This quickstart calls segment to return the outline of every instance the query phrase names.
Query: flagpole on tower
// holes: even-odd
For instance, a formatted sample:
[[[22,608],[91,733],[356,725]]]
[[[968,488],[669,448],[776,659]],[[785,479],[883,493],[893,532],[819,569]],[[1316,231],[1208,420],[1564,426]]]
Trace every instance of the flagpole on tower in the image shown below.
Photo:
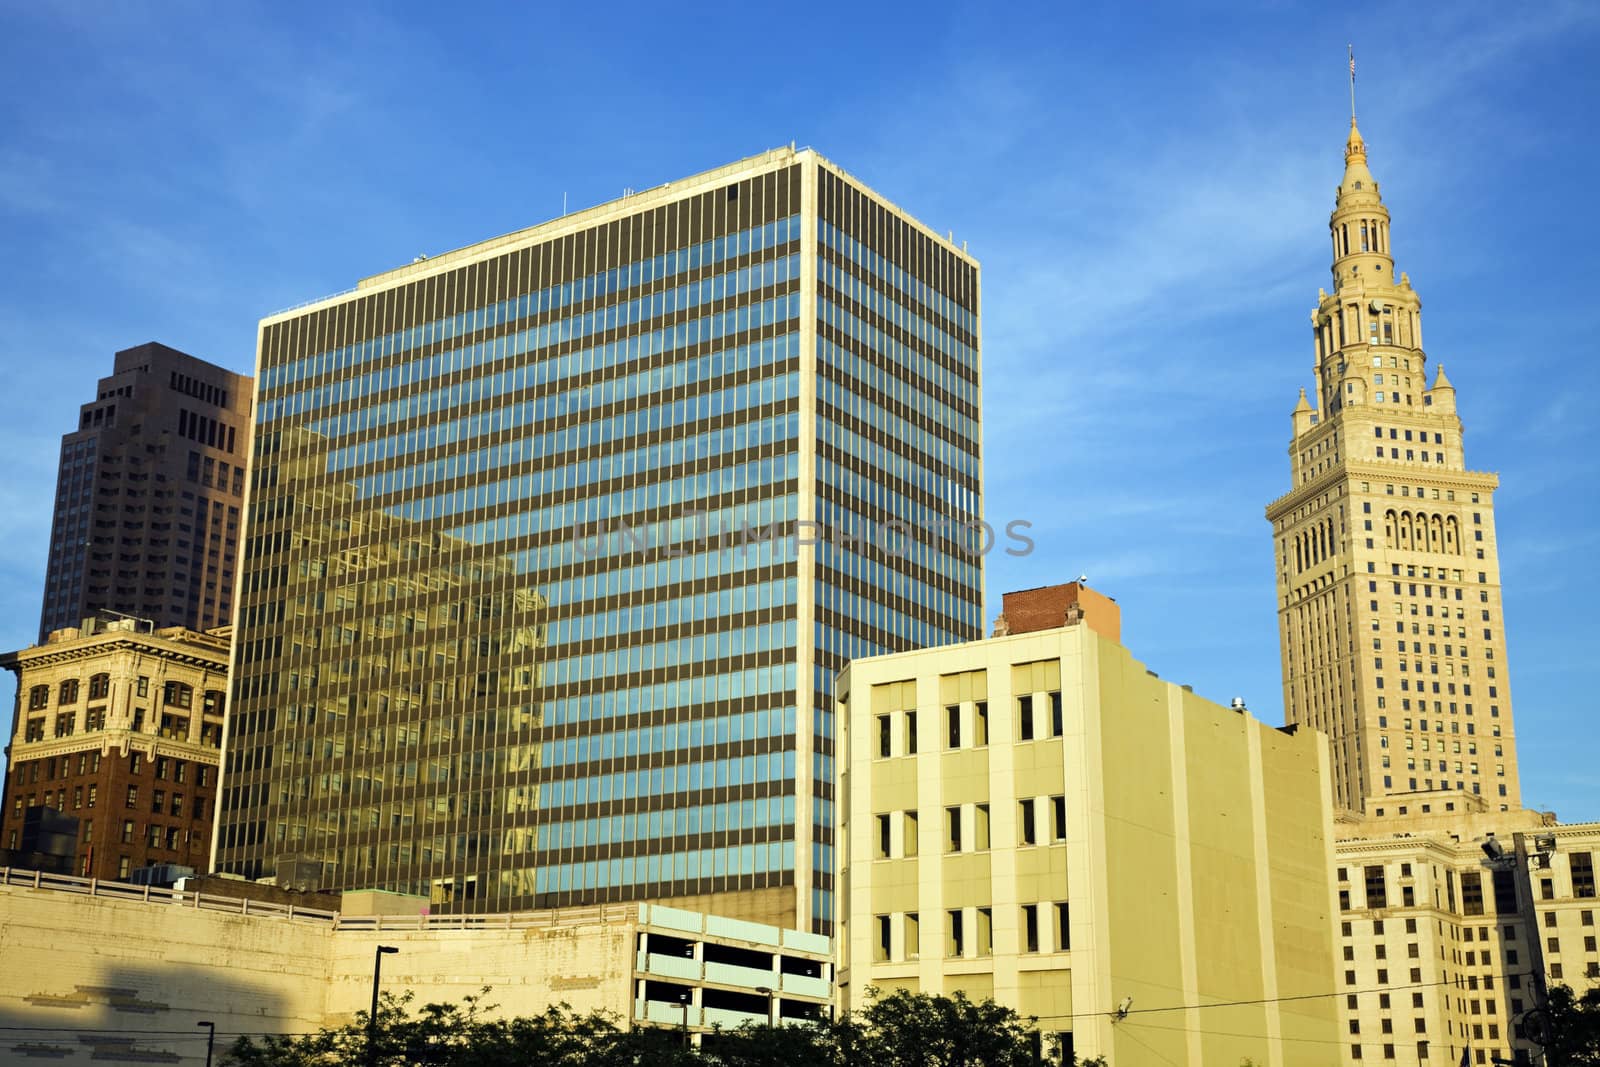
[[[1349,66],[1350,88],[1352,123],[1356,118],[1356,108],[1355,85],[1356,66],[1353,54],[1353,43],[1347,46],[1349,53]]]

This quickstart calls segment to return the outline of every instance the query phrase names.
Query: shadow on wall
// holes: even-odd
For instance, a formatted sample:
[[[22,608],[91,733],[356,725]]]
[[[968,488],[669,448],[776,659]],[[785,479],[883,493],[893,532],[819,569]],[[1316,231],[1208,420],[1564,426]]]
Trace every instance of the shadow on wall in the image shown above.
[[[215,1064],[223,1063],[223,1054],[240,1034],[304,1032],[314,1028],[312,1020],[291,1018],[286,1000],[267,986],[216,967],[170,964],[90,961],[91,981],[83,981],[83,968],[39,966],[28,973],[8,975],[0,1002],[0,1063],[203,1065],[206,1061],[207,1030],[197,1025],[202,1019],[215,1023]]]

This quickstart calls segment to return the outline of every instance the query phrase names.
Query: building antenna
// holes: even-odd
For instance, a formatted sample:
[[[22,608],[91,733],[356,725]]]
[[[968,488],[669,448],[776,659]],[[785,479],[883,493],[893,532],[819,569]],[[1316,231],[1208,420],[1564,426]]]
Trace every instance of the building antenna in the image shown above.
[[[1352,124],[1356,119],[1356,96],[1355,91],[1356,65],[1353,53],[1353,44],[1347,45],[1349,56],[1349,67],[1350,89]]]
[[[562,216],[564,217],[567,213],[567,192],[563,191],[563,199]]]

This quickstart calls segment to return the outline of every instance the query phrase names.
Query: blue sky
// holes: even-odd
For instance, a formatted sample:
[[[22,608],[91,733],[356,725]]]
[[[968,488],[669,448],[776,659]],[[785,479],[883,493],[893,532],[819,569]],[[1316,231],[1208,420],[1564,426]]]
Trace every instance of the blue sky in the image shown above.
[[[1443,360],[1459,392],[1470,466],[1502,474],[1497,510],[1524,800],[1574,819],[1600,819],[1600,746],[1589,723],[1600,626],[1595,614],[1600,462],[1591,443],[1598,348],[1592,317],[1600,275],[1599,8],[1587,3],[1406,5],[1251,3],[1007,6],[540,5],[44,4],[0,0],[0,344],[12,401],[0,426],[0,646],[17,649],[35,636],[58,441],[119,348],[154,339],[248,373],[260,316],[351,285],[361,276],[536,222],[617,196],[793,141],[815,147],[938,230],[953,230],[983,262],[986,454],[990,519],[1033,521],[1039,549],[1027,559],[992,558],[990,617],[1001,592],[1084,575],[1123,604],[1126,643],[1157,672],[1221,701],[1242,694],[1264,720],[1282,720],[1267,502],[1288,488],[1288,414],[1312,366],[1308,314],[1328,276],[1326,227],[1348,119],[1344,45],[1356,44],[1362,129],[1392,217],[1395,255],[1422,295],[1430,364]]]

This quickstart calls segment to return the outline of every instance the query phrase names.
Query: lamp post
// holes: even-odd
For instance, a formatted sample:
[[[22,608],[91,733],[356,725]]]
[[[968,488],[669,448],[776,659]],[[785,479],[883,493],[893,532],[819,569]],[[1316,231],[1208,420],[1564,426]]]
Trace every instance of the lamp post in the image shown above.
[[[195,1026],[207,1028],[208,1032],[206,1058],[206,1067],[212,1067],[212,1062],[215,1032],[215,1023],[212,1021],[198,1021]]]
[[[377,1014],[378,1010],[382,959],[384,955],[398,953],[398,947],[380,945],[376,947],[374,969],[374,974],[368,1026],[366,1056],[369,1067],[376,1067],[377,1063],[376,1041],[377,1037]]]
[[[769,1027],[777,1025],[774,1010],[776,991],[770,987],[764,986],[760,986],[755,989],[756,993],[763,994],[767,999],[767,1024]]]

